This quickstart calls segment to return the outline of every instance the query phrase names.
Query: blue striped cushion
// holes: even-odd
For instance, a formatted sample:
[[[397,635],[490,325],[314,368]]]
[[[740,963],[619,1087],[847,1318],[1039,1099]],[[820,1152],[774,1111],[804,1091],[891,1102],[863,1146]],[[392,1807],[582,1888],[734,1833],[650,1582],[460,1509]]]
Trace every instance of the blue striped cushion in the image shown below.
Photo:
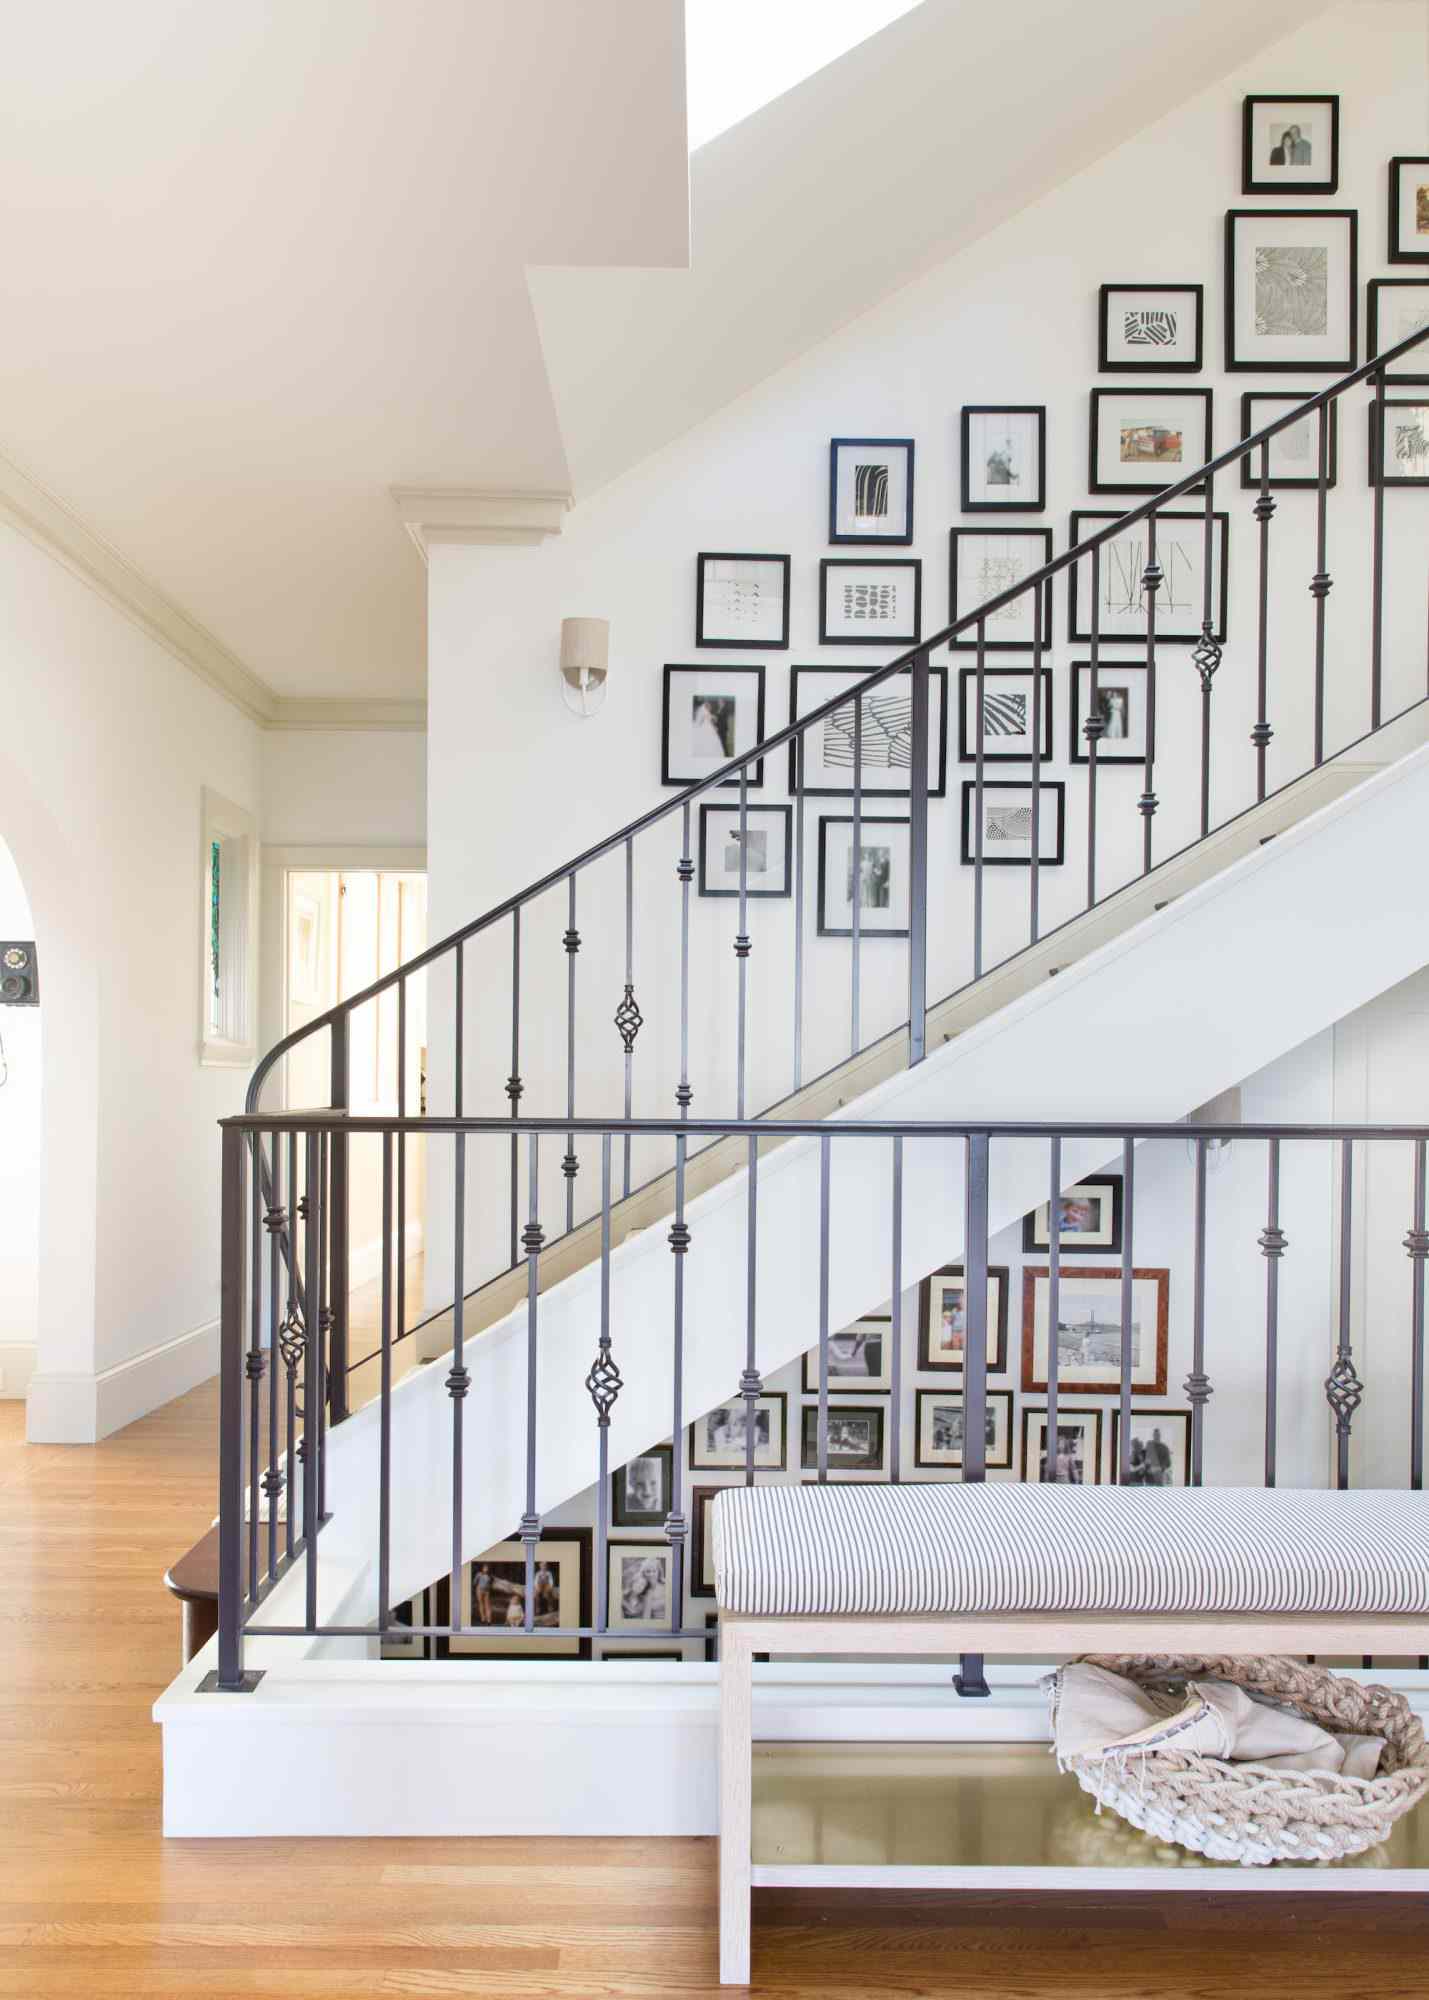
[[[717,1603],[730,1612],[769,1615],[1025,1612],[1429,1612],[1429,1494],[1382,1490],[1344,1492],[1244,1489],[1147,1489],[1004,1483],[925,1485],[834,1484],[727,1489],[712,1506]]]

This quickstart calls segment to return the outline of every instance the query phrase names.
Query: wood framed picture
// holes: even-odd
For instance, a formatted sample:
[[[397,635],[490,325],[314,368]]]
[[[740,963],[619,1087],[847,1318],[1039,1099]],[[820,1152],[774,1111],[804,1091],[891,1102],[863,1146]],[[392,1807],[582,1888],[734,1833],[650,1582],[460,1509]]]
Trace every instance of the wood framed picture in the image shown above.
[[[1369,404],[1369,479],[1371,487],[1381,482],[1385,487],[1429,487],[1429,393],[1419,399],[1399,398],[1376,399]]]
[[[919,1389],[916,1394],[915,1433],[915,1468],[920,1469],[961,1468],[964,1455],[964,1419],[963,1392],[958,1389]],[[985,1466],[991,1470],[1012,1468],[1012,1391],[987,1391],[985,1421]]]
[[[590,1638],[546,1637],[547,1632],[591,1624],[592,1586],[592,1531],[587,1528],[549,1528],[535,1546],[532,1633],[523,1631],[526,1608],[525,1546],[518,1538],[501,1542],[462,1567],[459,1624],[468,1629],[438,1641],[438,1657],[531,1658],[591,1658]],[[448,1585],[443,1581],[438,1592],[449,1602]],[[443,1614],[438,1623],[452,1622]]]
[[[1339,96],[1330,95],[1298,96],[1251,94],[1244,98],[1242,141],[1242,194],[1247,195],[1333,195],[1339,191]]]
[[[954,528],[950,530],[949,577],[949,623],[954,623],[1029,578],[1053,559],[1053,536],[1050,528]],[[1040,636],[1035,605],[1039,593],[1027,591],[990,614],[984,622],[986,651],[1024,650],[1038,641],[1050,646],[1052,635],[1052,593],[1049,579],[1041,591]],[[949,642],[951,650],[976,650],[979,643],[975,626]]]
[[[830,544],[911,544],[913,537],[914,445],[913,439],[863,439],[835,438],[830,445],[829,538]]]
[[[709,1508],[724,1486],[697,1486],[690,1489],[691,1525],[690,1559],[687,1576],[687,1586],[691,1597],[713,1598],[716,1594],[712,1539],[708,1518]]]
[[[1157,372],[1199,372],[1203,366],[1204,287],[1200,284],[1144,285],[1128,284],[1102,284],[1099,294],[1099,373]]]
[[[1157,558],[1163,577],[1156,604],[1156,644],[1195,644],[1201,635],[1206,547],[1204,510],[1171,508],[1157,516]],[[1146,611],[1143,578],[1148,559],[1148,541],[1144,522],[1102,544],[1099,563],[1098,622],[1100,640],[1146,641]],[[1224,511],[1213,512],[1211,545],[1213,638],[1225,643],[1228,600],[1229,515]],[[1090,564],[1086,559],[1070,565],[1069,637],[1074,644],[1091,639]],[[1071,514],[1071,542],[1075,546],[1122,516],[1110,511],[1076,510]]]
[[[1208,461],[1212,455],[1212,391],[1207,388],[1169,388],[1149,386],[1143,389],[1093,387],[1091,394],[1089,438],[1089,491],[1134,494],[1165,490]]]
[[[1307,208],[1232,210],[1226,216],[1225,262],[1226,276],[1225,366],[1228,371],[1342,373],[1357,367],[1357,211]]]
[[[607,1550],[607,1621],[610,1632],[659,1632],[681,1622],[673,1597],[673,1549],[668,1540],[641,1543],[609,1542]]]
[[[389,1625],[380,1640],[380,1656],[381,1660],[426,1660],[434,1657],[435,1640],[418,1628],[442,1622],[436,1616],[436,1593],[433,1588],[416,1593],[414,1597],[389,1607]]]
[[[1191,1425],[1190,1414],[1187,1410],[1133,1408],[1129,1434],[1129,1468],[1124,1484],[1151,1487],[1184,1487],[1190,1485],[1190,1457]],[[1111,1414],[1111,1483],[1121,1483],[1120,1409]]]
[[[1074,1485],[1101,1484],[1102,1412],[1094,1408],[1063,1408],[1059,1400],[1055,1446],[1048,1454],[1048,1411],[1023,1405],[1021,1477],[1024,1482],[1051,1482]]]
[[[916,643],[921,631],[921,563],[920,559],[822,558],[820,565],[820,643],[892,646]]]
[[[980,746],[984,764],[1031,762],[1034,744],[1040,744],[1040,758],[1051,760],[1053,733],[1053,681],[1051,667],[1041,667],[1038,682],[1034,682],[1032,667],[984,668],[980,690],[978,670],[970,666],[959,670],[959,759],[963,762],[975,762]],[[979,703],[981,699],[981,726],[979,730]]]
[[[860,821],[857,863],[854,857],[853,816],[825,816],[819,820],[817,862],[817,934],[822,937],[851,937],[856,896],[860,938],[906,938],[909,934],[911,895],[909,820],[863,814]]]
[[[1039,866],[1062,866],[1065,858],[1065,785],[1062,780],[1039,782],[1035,801],[1033,784],[1017,781],[989,780],[979,786],[975,780],[966,780],[962,787],[961,860],[964,865],[1031,867],[1035,847]]]
[[[1104,654],[1098,661],[1096,705],[1104,726],[1097,742],[1097,768],[1109,765],[1144,765],[1147,753],[1148,703],[1148,677],[1145,661],[1126,661]],[[1072,662],[1069,761],[1084,766],[1090,762],[1090,749],[1084,726],[1091,713],[1091,661]]]
[[[839,1404],[829,1403],[827,1415],[827,1466],[830,1474],[879,1473],[884,1472],[886,1408],[876,1405]],[[815,1403],[802,1406],[801,1465],[806,1472],[818,1470],[818,1431],[819,1409]]]
[[[1367,287],[1367,360],[1390,350],[1416,333],[1429,332],[1429,278],[1378,278],[1370,280]],[[1412,349],[1403,362],[1385,372],[1387,385],[1429,383],[1429,338],[1416,349]]]
[[[1391,263],[1429,263],[1429,156],[1397,156],[1389,161],[1389,235],[1388,258]]]
[[[668,1443],[654,1446],[611,1473],[611,1526],[618,1528],[662,1528],[670,1511],[673,1486],[673,1447]]]
[[[700,805],[698,895],[710,898],[737,898],[741,892],[741,868],[747,896],[752,899],[788,898],[792,891],[792,807],[788,805],[748,805],[742,817],[739,806],[720,803]]]
[[[1120,1253],[1122,1245],[1123,1178],[1120,1174],[1097,1175],[1063,1191],[1059,1199],[1059,1240],[1061,1255]],[[1025,1254],[1047,1254],[1050,1248],[1050,1205],[1044,1203],[1023,1218],[1023,1250]]]
[[[867,1316],[836,1332],[830,1332],[828,1344],[828,1385],[831,1393],[887,1393],[892,1389],[892,1315]],[[816,1346],[804,1354],[803,1383],[805,1393],[816,1394],[819,1388],[820,1352]]]
[[[918,1367],[921,1372],[963,1371],[967,1336],[967,1285],[962,1263],[947,1266],[925,1278],[920,1285]],[[1007,1366],[1009,1267],[988,1266],[987,1331],[987,1372],[1002,1373]]]
[[[1108,1395],[1119,1393],[1123,1329],[1120,1268],[1110,1267],[1063,1269],[1061,1274],[1057,1339],[1059,1388]],[[1169,1273],[1166,1269],[1135,1268],[1133,1274],[1129,1337],[1131,1390],[1137,1396],[1166,1393]],[[1045,1267],[1023,1267],[1022,1386],[1028,1392],[1044,1392],[1047,1386],[1049,1274]]]
[[[713,775],[725,763],[759,745],[765,730],[765,671],[762,665],[665,665],[662,706],[662,785],[683,786]],[[763,758],[747,767],[749,788],[763,784]],[[738,774],[723,781],[725,786],[739,786]]]
[[[1283,428],[1267,441],[1269,453],[1269,482],[1272,489],[1314,489],[1318,486],[1320,416],[1314,412]],[[1303,404],[1305,398],[1295,392],[1244,392],[1241,401],[1241,438],[1251,437],[1291,407]],[[1337,484],[1338,402],[1323,405],[1328,414],[1328,487]],[[1243,490],[1260,490],[1262,449],[1257,448],[1240,460],[1240,477]]]
[[[746,1462],[746,1405],[743,1398],[734,1398],[707,1413],[691,1425],[689,1435],[689,1466],[691,1470],[744,1470]],[[754,1463],[757,1470],[784,1470],[787,1462],[787,1391],[763,1392],[754,1403]]]
[[[784,554],[701,553],[697,556],[696,643],[700,647],[787,649],[790,640],[790,557]]]
[[[961,413],[961,511],[1044,511],[1046,503],[1046,406],[964,406]]]
[[[910,670],[897,674],[855,702],[846,703],[790,741],[789,791],[815,797],[845,797],[853,795],[856,775],[863,795],[910,796],[913,679]],[[799,721],[868,675],[863,667],[794,666],[790,678],[790,722]],[[944,797],[947,784],[947,666],[929,667],[928,700],[928,796]]]

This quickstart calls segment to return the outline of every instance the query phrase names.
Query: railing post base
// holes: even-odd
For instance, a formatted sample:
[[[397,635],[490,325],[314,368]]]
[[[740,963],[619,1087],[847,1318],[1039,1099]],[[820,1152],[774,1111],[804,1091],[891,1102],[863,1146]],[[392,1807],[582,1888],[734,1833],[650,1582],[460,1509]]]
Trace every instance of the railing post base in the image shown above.
[[[961,1669],[953,1677],[954,1686],[959,1698],[977,1698],[990,1697],[991,1691],[985,1679],[983,1667],[983,1656],[978,1654],[962,1654],[961,1659]]]
[[[253,1692],[264,1677],[264,1670],[250,1669],[242,1671],[236,1685],[226,1685],[221,1681],[218,1670],[214,1669],[209,1672],[198,1685],[195,1692],[204,1693],[247,1694]]]

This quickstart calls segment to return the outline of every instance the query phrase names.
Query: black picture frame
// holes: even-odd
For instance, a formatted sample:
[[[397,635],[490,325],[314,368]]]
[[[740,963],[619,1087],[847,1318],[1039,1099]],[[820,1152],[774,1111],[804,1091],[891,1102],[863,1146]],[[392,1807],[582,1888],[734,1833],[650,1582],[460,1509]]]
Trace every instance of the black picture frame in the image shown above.
[[[1195,645],[1201,637],[1202,595],[1199,589],[1192,593],[1194,600],[1185,606],[1185,623],[1178,629],[1169,624],[1175,608],[1174,578],[1170,592],[1164,585],[1156,606],[1156,645]],[[1212,637],[1219,643],[1225,644],[1229,598],[1229,514],[1216,509],[1211,517],[1218,547],[1213,553],[1213,570],[1219,568],[1219,588],[1213,600],[1214,623]],[[1087,565],[1080,560],[1069,565],[1068,638],[1073,644],[1091,641],[1090,618],[1083,624],[1084,596],[1080,577]],[[1113,551],[1119,551],[1130,582],[1138,579],[1144,564],[1144,543],[1118,536],[1102,546],[1100,568],[1108,582]],[[1070,543],[1075,548],[1083,538],[1079,532],[1083,524],[1093,524],[1088,533],[1124,517],[1114,510],[1078,509],[1071,512],[1069,529]],[[1171,523],[1189,522],[1204,532],[1204,508],[1185,509],[1171,508],[1157,512],[1159,534]],[[1145,644],[1144,632],[1109,633],[1104,626],[1099,635],[1100,644]],[[1162,553],[1163,572],[1167,561]]]
[[[1422,277],[1373,278],[1367,283],[1366,328],[1366,360],[1373,360],[1380,350],[1379,327],[1381,295],[1399,290],[1416,289],[1429,294],[1429,273]],[[1385,371],[1381,379],[1389,386],[1423,384],[1429,381],[1429,331],[1421,347],[1412,351],[1424,372]]]
[[[964,405],[960,417],[960,483],[961,511],[965,513],[1040,513],[1046,511],[1046,475],[1047,407],[1043,405]],[[1035,498],[1020,497],[1004,500],[972,499],[971,456],[972,420],[977,417],[999,417],[1032,417],[1036,427],[1036,481]]]
[[[696,625],[695,644],[704,649],[761,650],[787,650],[790,643],[791,559],[790,555],[758,552],[706,552],[698,553],[696,560]],[[706,634],[706,564],[716,561],[755,563],[778,567],[782,574],[782,611],[780,637],[716,637]]]
[[[1083,688],[1090,694],[1090,660],[1075,660],[1070,663],[1069,728],[1069,763],[1087,767],[1091,762],[1085,728]],[[1099,770],[1108,766],[1143,767],[1146,761],[1144,751],[1129,752],[1106,749],[1107,738],[1103,736],[1098,743],[1096,762]],[[1099,672],[1114,676],[1147,674],[1146,659],[1136,660],[1105,654],[1098,659]]]
[[[1339,375],[1353,371],[1358,365],[1358,211],[1351,209],[1237,209],[1227,210],[1225,232],[1225,366],[1226,372],[1285,373],[1316,375]],[[1314,360],[1296,359],[1271,360],[1255,354],[1242,356],[1237,346],[1237,230],[1241,223],[1262,223],[1280,218],[1297,222],[1322,218],[1344,224],[1348,245],[1346,281],[1346,322],[1348,354]]]
[[[1058,1411],[1058,1424],[1074,1419],[1087,1421],[1093,1465],[1093,1479],[1082,1484],[1102,1484],[1103,1414],[1099,1407],[1064,1406],[1059,1400]],[[1021,1411],[1021,1463],[1020,1478],[1025,1483],[1042,1483],[1040,1465],[1035,1471],[1031,1464],[1030,1451],[1035,1419],[1047,1419],[1049,1409],[1044,1405],[1023,1404]]]
[[[1392,423],[1390,413],[1399,408],[1422,410],[1429,406],[1429,391],[1424,396],[1416,398],[1374,398],[1368,406],[1369,461],[1368,470],[1371,489],[1380,483],[1385,490],[1429,488],[1429,472],[1405,476],[1387,474],[1384,469],[1383,444],[1384,427],[1387,420]]]
[[[921,559],[907,557],[895,558],[859,557],[855,558],[821,558],[819,572],[819,643],[837,645],[869,645],[893,647],[915,644],[921,636]],[[913,604],[912,630],[891,631],[884,628],[860,634],[830,633],[828,621],[828,593],[836,571],[854,569],[898,569],[912,572]]]
[[[756,1446],[756,1466],[757,1470],[780,1471],[787,1469],[789,1441],[788,1436],[788,1391],[762,1389],[756,1399],[756,1404],[766,1402],[779,1405],[779,1456],[765,1463],[760,1462]],[[728,1460],[712,1460],[700,1458],[697,1442],[698,1425],[705,1419],[694,1419],[688,1429],[688,1469],[692,1471],[723,1471],[741,1473],[745,1470],[745,1459],[742,1451]],[[726,1398],[720,1408],[729,1408],[743,1401],[737,1394]]]
[[[1389,232],[1388,261],[1397,264],[1429,264],[1429,241],[1423,250],[1405,250],[1402,246],[1402,189],[1403,169],[1418,168],[1424,173],[1426,185],[1429,185],[1429,156],[1394,156],[1389,163]]]
[[[1339,186],[1339,147],[1340,101],[1338,95],[1307,93],[1248,93],[1243,100],[1242,138],[1242,195],[1269,195],[1283,198],[1293,194],[1315,197],[1337,194]],[[1300,181],[1258,177],[1254,155],[1254,132],[1255,106],[1301,106],[1310,105],[1327,107],[1330,114],[1330,170],[1328,176]]]
[[[700,780],[698,776],[673,776],[672,769],[670,733],[674,676],[684,674],[735,676],[753,676],[756,690],[756,717],[754,744],[761,742],[765,734],[765,668],[761,665],[712,661],[708,662],[667,663],[663,669],[661,730],[662,736],[661,784],[665,786],[683,788]],[[764,761],[762,757],[745,767],[747,789],[757,789],[763,785]],[[740,778],[737,774],[721,781],[719,789],[738,788]]]
[[[1303,404],[1306,399],[1296,392],[1257,391],[1244,391],[1241,398],[1241,438],[1248,438],[1274,418],[1255,417],[1256,404],[1277,403],[1292,406]],[[1327,488],[1336,486],[1338,473],[1339,402],[1331,401],[1321,407],[1328,411],[1329,435]],[[1260,472],[1261,450],[1257,448],[1240,459],[1240,483],[1243,490],[1259,491],[1261,484]],[[1272,475],[1269,481],[1270,490],[1314,490],[1318,488],[1318,470],[1302,476]],[[1271,439],[1270,446],[1273,455],[1274,443]]]
[[[1180,1476],[1170,1481],[1169,1486],[1189,1486],[1191,1482],[1191,1412],[1186,1409],[1146,1408],[1137,1404],[1132,1410],[1133,1428],[1154,1427],[1159,1424],[1174,1428],[1179,1434],[1180,1441],[1179,1452],[1175,1459]],[[1111,1447],[1109,1467],[1110,1484],[1120,1484],[1120,1408],[1111,1410]],[[1133,1479],[1127,1484],[1136,1485],[1163,1485],[1167,1483]]]
[[[747,804],[746,811],[747,822],[751,830],[757,818],[781,817],[784,828],[784,867],[781,887],[751,887],[746,880],[745,896],[750,900],[787,899],[792,895],[792,865],[793,833],[791,804]],[[718,888],[708,886],[708,857],[711,850],[711,827],[717,818],[729,819],[738,824],[740,807],[722,802],[700,804],[697,891],[700,897],[710,899],[739,899],[739,888]]]
[[[859,1459],[835,1463],[831,1448],[828,1461],[830,1477],[858,1473],[880,1473],[884,1471],[887,1451],[887,1409],[882,1405],[841,1402],[828,1404],[828,1414],[831,1428],[834,1420],[866,1415],[876,1420],[877,1450]],[[800,1462],[802,1471],[818,1471],[818,1429],[819,1407],[816,1402],[801,1405],[801,1443]]]
[[[914,1422],[914,1469],[919,1470],[961,1470],[964,1460],[963,1452],[955,1457],[936,1459],[925,1456],[923,1448],[923,1411],[926,1403],[934,1400],[963,1402],[965,1391],[960,1387],[919,1387],[915,1393]],[[1005,1455],[993,1456],[989,1447],[984,1463],[986,1470],[1012,1470],[1014,1465],[1014,1391],[988,1388],[985,1392],[985,1406],[990,1415],[995,1404],[1005,1406]]]
[[[631,1506],[628,1488],[629,1463],[616,1468],[611,1474],[611,1526],[615,1528],[657,1528],[662,1529],[670,1511],[673,1488],[673,1446],[665,1442],[635,1456],[641,1459],[658,1459],[663,1466],[660,1500],[653,1509],[647,1511]]]
[[[715,1585],[704,1581],[705,1558],[708,1552],[708,1510],[714,1499],[727,1488],[719,1486],[695,1486],[691,1488],[691,1536],[689,1574],[685,1581],[691,1598],[715,1598]]]
[[[977,760],[976,728],[978,668],[970,666],[959,669],[959,762],[968,764]],[[1038,669],[1040,685],[1040,739],[1039,754],[1042,761],[1050,761],[1053,754],[1053,674],[1049,665]],[[987,684],[1017,680],[1030,682],[1034,669],[1030,664],[1017,667],[988,667],[983,670],[984,692],[984,722],[987,718],[989,693]],[[999,751],[983,748],[982,757],[983,764],[1023,764],[1031,761],[1031,750]]]
[[[1169,284],[1138,284],[1130,282],[1113,282],[1100,285],[1098,311],[1098,372],[1105,374],[1178,373],[1185,374],[1202,372],[1204,365],[1204,286],[1199,283]],[[1189,297],[1194,303],[1194,358],[1175,361],[1162,359],[1158,356],[1145,360],[1111,359],[1111,316],[1117,294],[1153,295],[1174,298]]]
[[[1039,869],[1065,865],[1065,782],[1061,780],[1039,780],[1037,789],[1043,797],[1039,806],[1039,815],[1046,811],[1049,801],[1055,811],[1056,844],[1054,854],[1037,856]],[[978,786],[976,779],[964,781],[962,788],[961,833],[961,863],[967,866],[976,866],[973,817]],[[1024,780],[986,780],[981,788],[984,795],[997,792],[1031,792],[1033,788],[1031,778]],[[988,855],[985,841],[981,866],[1030,869],[1033,858]]]
[[[588,1660],[592,1658],[591,1636],[567,1642],[574,1650],[553,1653],[540,1651],[540,1627],[528,1636],[518,1630],[505,1646],[466,1646],[462,1642],[483,1637],[488,1629],[494,1632],[510,1629],[501,1627],[474,1627],[459,1634],[456,1653],[452,1651],[453,1640],[449,1634],[436,1639],[437,1659],[474,1658],[505,1660],[559,1658]],[[562,1621],[588,1627],[592,1624],[593,1529],[586,1527],[543,1527],[540,1543],[568,1543],[575,1546],[578,1562],[579,1616],[573,1621]],[[450,1577],[437,1580],[437,1624],[453,1625]],[[465,1567],[470,1569],[490,1552],[468,1560]],[[516,1546],[516,1538],[511,1537],[493,1546]],[[515,1557],[501,1559],[507,1566],[516,1567]]]
[[[1041,561],[1033,562],[1027,573],[1029,577],[1052,561],[1053,553],[1053,530],[1049,527],[995,526],[952,527],[949,533],[949,623],[954,624],[980,607],[976,604],[961,605],[958,582],[959,550],[963,543],[978,538],[1035,538],[1040,546]],[[1041,644],[1045,647],[1052,644],[1052,586],[1050,577],[1042,585]],[[1000,639],[987,636],[984,649],[988,652],[1028,652],[1035,642],[1030,638]],[[949,639],[949,651],[976,651],[979,645],[975,626],[965,636]]]
[[[948,668],[944,665],[929,665],[929,735],[936,757],[929,774],[928,797],[946,797],[948,769]],[[834,786],[809,783],[806,772],[800,784],[800,737],[790,738],[788,791],[810,798],[853,797],[854,784]],[[801,676],[848,674],[852,685],[868,678],[868,668],[813,664],[792,666],[790,677],[790,723],[800,721],[799,692]],[[859,789],[864,800],[903,799],[911,797],[911,786],[870,786],[865,779]],[[911,667],[876,688],[869,700],[907,685],[911,707]],[[865,728],[869,712],[865,706]]]
[[[965,1278],[964,1264],[957,1262],[940,1268],[922,1280],[919,1287],[917,1369],[921,1373],[962,1375],[965,1361],[933,1359],[932,1347],[933,1289],[935,1279],[948,1277]],[[995,1302],[988,1331],[989,1349],[986,1361],[986,1372],[992,1374],[1004,1373],[1007,1367],[1010,1279],[1010,1266],[988,1265],[987,1276]]]
[[[822,938],[852,938],[852,923],[847,927],[831,926],[826,921],[825,901],[828,863],[828,827],[835,825],[853,826],[853,815],[845,814],[820,816],[817,849],[816,909],[816,935]],[[910,830],[910,868],[911,864],[911,821],[904,816],[864,814],[859,815],[860,836],[871,826],[898,826]],[[867,928],[865,920],[860,923],[860,943],[865,944],[874,939],[907,939],[910,934],[909,928]]]
[[[1213,457],[1213,391],[1208,387],[1158,387],[1154,389],[1149,386],[1143,389],[1094,386],[1090,393],[1088,473],[1088,490],[1095,493],[1143,495],[1164,491]],[[1099,478],[1100,443],[1103,408],[1114,399],[1153,395],[1200,407],[1201,414],[1200,443],[1184,452],[1182,462],[1173,469],[1176,476],[1162,480],[1111,480]],[[1204,485],[1188,489],[1191,494],[1204,492]]]
[[[1090,1245],[1078,1244],[1074,1235],[1060,1238],[1060,1256],[1091,1256],[1103,1258],[1121,1253],[1123,1240],[1124,1179],[1121,1174],[1100,1172],[1085,1175],[1076,1187],[1107,1188],[1112,1205],[1111,1235],[1107,1242]],[[1050,1253],[1050,1237],[1038,1233],[1037,1218],[1044,1203],[1025,1214],[1022,1226],[1022,1248],[1025,1255],[1044,1257]],[[1075,1190],[1063,1190],[1063,1199]]]
[[[830,443],[829,482],[829,518],[828,541],[831,546],[910,546],[913,540],[915,441],[911,438],[894,439],[884,438],[836,437]],[[838,532],[838,500],[839,456],[842,451],[861,448],[904,452],[906,456],[905,508],[902,528],[890,533],[859,534]]]

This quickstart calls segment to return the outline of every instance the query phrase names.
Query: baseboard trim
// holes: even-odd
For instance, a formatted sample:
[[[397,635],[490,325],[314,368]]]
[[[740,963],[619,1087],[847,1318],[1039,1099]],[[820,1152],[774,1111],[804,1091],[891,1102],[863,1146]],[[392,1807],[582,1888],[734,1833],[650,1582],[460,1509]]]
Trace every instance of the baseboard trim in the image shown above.
[[[27,1438],[31,1443],[88,1444],[107,1437],[215,1375],[219,1364],[219,1322],[215,1319],[94,1375],[36,1372],[31,1377],[27,1398]]]
[[[37,1365],[37,1346],[35,1342],[0,1342],[0,1400],[24,1400]]]
[[[381,1274],[382,1241],[380,1235],[364,1244],[349,1251],[349,1289],[375,1281]],[[409,1221],[405,1234],[405,1249],[409,1259],[422,1250],[424,1242],[424,1227],[422,1221]],[[449,1337],[445,1345],[451,1345]]]

